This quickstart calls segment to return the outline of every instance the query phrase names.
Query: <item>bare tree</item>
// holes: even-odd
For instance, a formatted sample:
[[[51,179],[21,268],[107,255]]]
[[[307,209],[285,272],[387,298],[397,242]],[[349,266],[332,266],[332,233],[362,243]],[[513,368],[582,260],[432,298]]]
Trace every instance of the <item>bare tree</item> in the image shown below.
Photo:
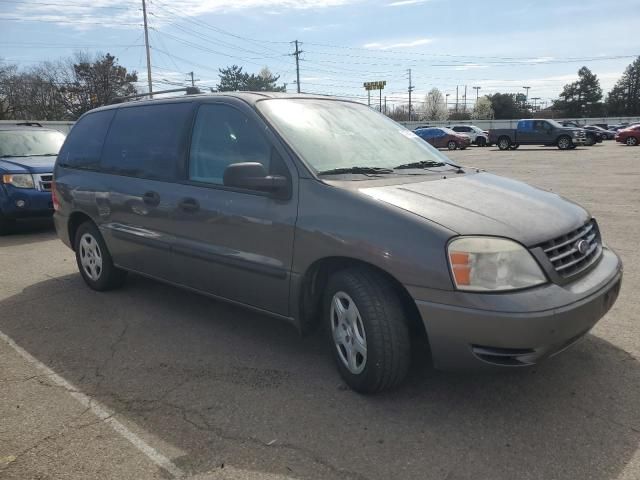
[[[446,120],[448,117],[448,109],[445,100],[445,98],[441,91],[436,88],[432,88],[425,97],[424,106],[424,120]]]

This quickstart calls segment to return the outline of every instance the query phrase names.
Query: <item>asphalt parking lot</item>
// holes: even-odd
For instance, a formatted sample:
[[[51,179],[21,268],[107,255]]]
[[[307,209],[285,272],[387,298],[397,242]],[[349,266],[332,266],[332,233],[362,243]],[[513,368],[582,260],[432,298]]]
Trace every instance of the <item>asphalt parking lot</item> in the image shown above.
[[[597,217],[606,243],[622,255],[626,273],[618,302],[592,332],[570,350],[534,368],[481,375],[434,372],[425,362],[416,362],[405,385],[396,391],[368,398],[346,389],[332,364],[321,334],[302,339],[285,323],[133,275],[123,290],[97,294],[85,287],[76,269],[72,253],[58,241],[50,223],[22,226],[0,240],[0,479],[98,478],[164,479],[178,477],[205,479],[484,479],[640,479],[640,211],[640,149],[607,143],[571,151],[534,147],[502,152],[490,147],[450,152],[450,157],[458,162],[520,179],[579,201]]]

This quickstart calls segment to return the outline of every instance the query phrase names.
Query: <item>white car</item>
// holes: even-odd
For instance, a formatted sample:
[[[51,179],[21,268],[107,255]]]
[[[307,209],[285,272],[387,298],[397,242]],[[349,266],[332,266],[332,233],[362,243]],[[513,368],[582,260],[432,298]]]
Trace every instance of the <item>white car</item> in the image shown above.
[[[489,146],[488,132],[483,130],[476,126],[470,125],[454,125],[447,128],[459,133],[465,134],[469,136],[472,144],[480,146]]]

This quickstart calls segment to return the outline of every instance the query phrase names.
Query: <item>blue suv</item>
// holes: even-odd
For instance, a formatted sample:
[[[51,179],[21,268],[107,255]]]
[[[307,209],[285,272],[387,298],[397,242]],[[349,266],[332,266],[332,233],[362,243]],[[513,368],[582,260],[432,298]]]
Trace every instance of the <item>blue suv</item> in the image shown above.
[[[33,123],[11,125],[0,125],[0,234],[18,218],[46,217],[51,216],[53,212],[51,189],[55,159],[65,138],[63,134],[55,130],[47,129]]]

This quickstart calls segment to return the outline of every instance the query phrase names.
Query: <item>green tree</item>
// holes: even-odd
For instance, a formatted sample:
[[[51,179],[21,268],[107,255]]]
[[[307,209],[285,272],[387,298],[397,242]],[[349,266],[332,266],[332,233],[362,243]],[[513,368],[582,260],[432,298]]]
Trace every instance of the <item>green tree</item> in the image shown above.
[[[280,77],[271,73],[271,72],[266,66],[257,74],[249,74],[243,71],[242,67],[235,65],[223,69],[219,69],[219,74],[220,80],[217,86],[217,91],[260,91],[283,92],[287,90],[285,85],[278,86],[277,83]]]
[[[494,119],[515,119],[522,118],[526,112],[521,108],[521,103],[516,100],[516,94],[500,93],[496,93],[492,95],[487,95],[487,97],[490,101],[494,114]]]
[[[608,95],[606,104],[608,115],[640,115],[640,56],[628,66],[622,76],[617,82]]]
[[[569,84],[565,85],[562,92],[559,96],[559,100],[553,103],[555,108],[563,111],[565,115],[573,117],[598,115],[602,113],[602,106],[601,102],[603,95],[599,80],[596,75],[589,70],[585,65],[578,72],[578,80]]]

